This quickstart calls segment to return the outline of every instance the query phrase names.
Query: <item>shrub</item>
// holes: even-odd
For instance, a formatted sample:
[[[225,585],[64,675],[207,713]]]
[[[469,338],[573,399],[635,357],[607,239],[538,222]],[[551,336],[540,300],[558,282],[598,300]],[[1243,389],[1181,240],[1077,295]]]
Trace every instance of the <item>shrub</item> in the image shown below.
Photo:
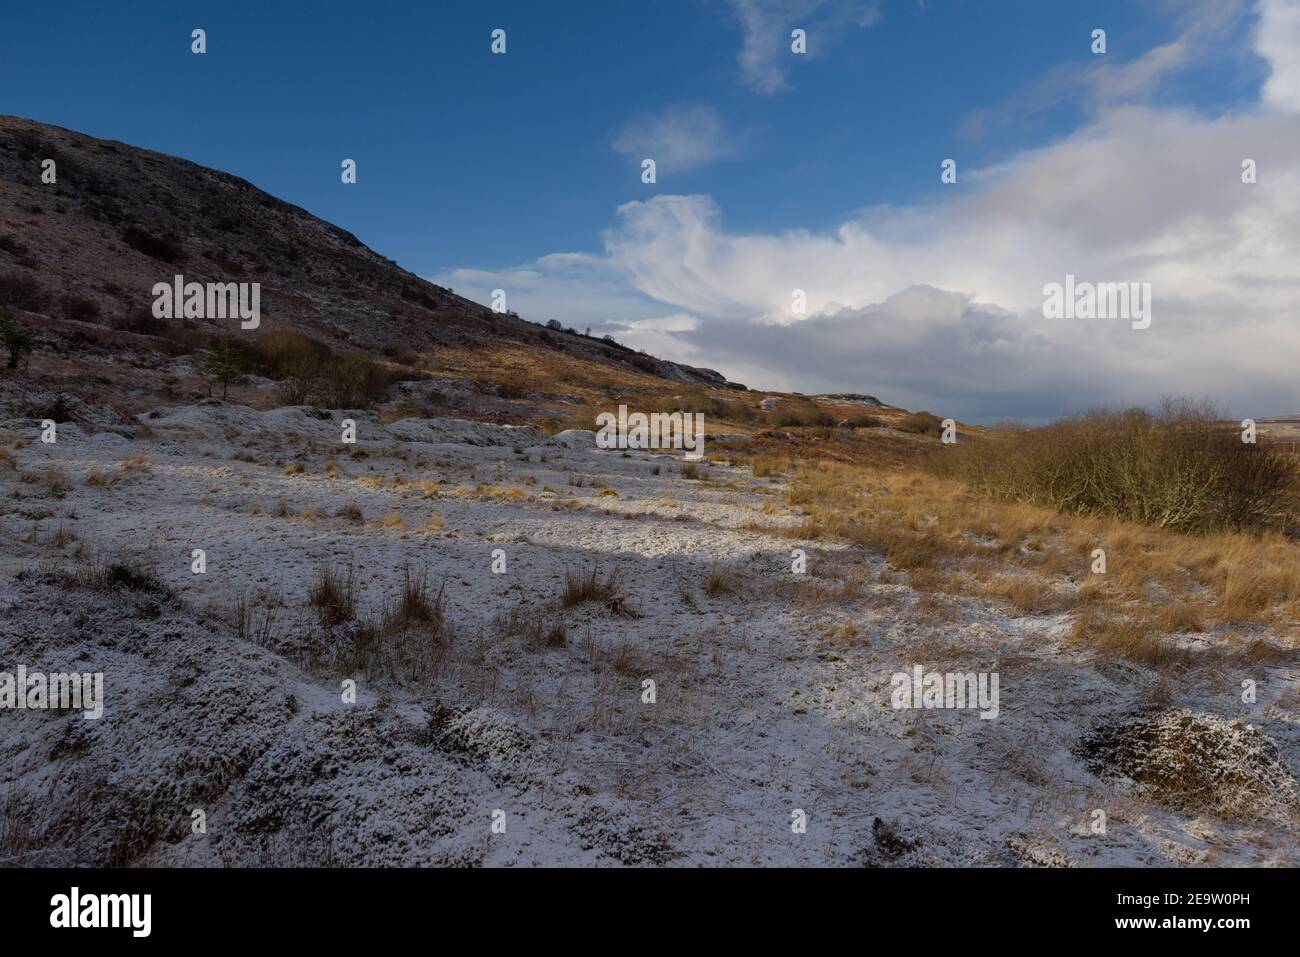
[[[291,405],[315,404],[330,408],[366,408],[384,397],[391,383],[403,377],[400,371],[390,369],[364,356],[355,354],[338,355],[326,344],[300,332],[283,330],[265,334],[242,347],[247,364],[254,370],[278,382],[281,401]]]
[[[15,369],[23,357],[30,354],[32,350],[32,340],[29,334],[13,320],[7,309],[0,307],[0,342],[8,352],[7,368]]]
[[[1121,411],[1097,410],[1038,429],[962,443],[936,458],[934,466],[984,493],[1080,514],[1112,515],[1158,527],[1193,532],[1260,525],[1295,483],[1295,467],[1286,457],[1261,446],[1243,443],[1235,429],[1224,425],[1213,405],[1169,400],[1154,414],[1140,409]]]
[[[928,411],[912,413],[902,419],[897,428],[901,431],[912,434],[917,434],[935,437],[941,436],[942,430],[942,420]]]
[[[65,318],[72,321],[96,322],[100,315],[100,308],[97,302],[86,297],[67,295],[61,298],[60,304]]]
[[[746,402],[716,398],[701,386],[691,386],[684,389],[681,394],[664,399],[659,402],[656,411],[671,413],[679,412],[688,413],[703,413],[706,417],[721,420],[740,422],[749,422],[758,417],[756,413]]]
[[[835,418],[812,401],[806,400],[794,400],[784,403],[769,415],[769,421],[773,427],[822,427],[833,426],[837,423]]]
[[[34,277],[20,272],[0,275],[0,306],[6,306],[33,312],[43,312],[49,301],[48,294]]]
[[[142,306],[138,306],[125,314],[113,317],[110,323],[111,328],[120,331],[125,331],[148,336],[156,336],[162,334],[169,326],[169,321],[155,317],[151,310]]]
[[[1133,781],[1147,798],[1192,814],[1211,813],[1222,817],[1252,819],[1272,817],[1292,822],[1298,805],[1296,783],[1283,760],[1277,742],[1251,725],[1207,713],[1151,708],[1110,720],[1092,729],[1074,750],[1093,772],[1103,778]]]
[[[172,264],[178,263],[184,259],[184,249],[179,239],[173,235],[155,236],[139,226],[133,225],[126,229],[121,238],[128,245],[140,252],[155,259]]]

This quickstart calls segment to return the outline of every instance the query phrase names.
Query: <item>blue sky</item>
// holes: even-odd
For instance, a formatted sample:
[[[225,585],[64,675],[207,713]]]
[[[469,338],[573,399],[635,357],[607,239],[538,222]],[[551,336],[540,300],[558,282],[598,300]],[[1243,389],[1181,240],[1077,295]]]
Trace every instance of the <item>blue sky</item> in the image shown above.
[[[918,201],[939,190],[935,159],[959,154],[981,163],[1065,129],[1078,117],[1069,104],[983,140],[957,137],[965,114],[1013,95],[1025,82],[1070,59],[1086,63],[1088,34],[1096,20],[1141,48],[1170,38],[1171,26],[1130,2],[1071,3],[1043,1],[884,3],[878,26],[817,29],[818,17],[810,17],[812,59],[789,58],[789,87],[773,95],[754,91],[736,64],[743,40],[735,9],[725,2],[658,0],[653,4],[594,2],[326,2],[97,2],[13,5],[0,42],[5,111],[184,157],[243,176],[264,189],[351,230],[371,246],[421,274],[463,266],[504,267],[558,250],[594,252],[617,204],[659,193],[708,193],[726,210],[728,224],[739,231],[830,228],[859,206]],[[734,154],[705,167],[661,175],[654,187],[641,184],[639,163],[611,149],[612,137],[631,117],[681,103],[710,103],[740,142]],[[337,165],[346,156],[359,161],[356,189],[340,184]],[[488,36],[495,26],[507,29],[507,55],[491,56]],[[209,53],[191,55],[189,33],[197,25],[208,31]]]
[[[1281,128],[1259,133],[1254,152],[1276,148],[1294,124],[1285,55],[1259,38],[1261,19],[1287,40],[1294,0],[1076,3],[1047,0],[658,0],[653,4],[598,2],[335,2],[100,3],[11,4],[0,39],[0,110],[169,153],[231,172],[346,229],[404,266],[485,301],[492,288],[506,288],[522,315],[611,331],[622,340],[774,387],[874,391],[900,402],[944,405],[973,418],[1056,415],[1093,398],[1143,400],[1148,388],[1100,389],[1105,355],[1090,357],[1096,375],[1009,383],[999,367],[958,387],[925,386],[926,336],[878,370],[812,354],[790,363],[788,344],[762,355],[728,347],[748,324],[803,328],[826,319],[850,337],[868,328],[891,299],[921,286],[951,293],[1006,324],[1060,271],[1119,265],[1090,249],[1063,246],[1059,263],[1037,263],[1013,286],[1014,247],[981,264],[967,262],[978,242],[948,252],[932,276],[916,265],[985,204],[1003,243],[1041,249],[1040,236],[1011,227],[1030,218],[1049,231],[1057,199],[1008,189],[1007,170],[1032,170],[1071,142],[1164,127],[1175,140],[1193,126],[1282,115]],[[1270,379],[1267,392],[1222,387],[1224,399],[1300,405],[1300,395]],[[747,288],[804,256],[830,269],[810,269],[758,295]],[[807,318],[783,314],[784,288],[809,287]],[[1009,335],[972,343],[962,338],[981,323],[964,316],[956,347],[985,354]],[[1149,342],[1135,375],[1180,354]],[[808,56],[789,52],[791,27],[808,30]],[[658,183],[640,182],[641,157],[657,156]],[[340,184],[339,162],[358,160],[358,184]],[[490,54],[490,30],[507,30],[507,55]],[[940,183],[939,162],[958,160],[958,184]],[[207,30],[208,53],[190,53],[192,28]],[[1088,49],[1094,27],[1108,31],[1104,57]],[[1088,231],[1062,220],[1048,242]],[[1022,351],[1038,344],[1032,325],[1013,339]],[[912,380],[897,379],[899,358],[918,363]],[[1186,201],[1193,214],[1204,184],[1188,183]]]

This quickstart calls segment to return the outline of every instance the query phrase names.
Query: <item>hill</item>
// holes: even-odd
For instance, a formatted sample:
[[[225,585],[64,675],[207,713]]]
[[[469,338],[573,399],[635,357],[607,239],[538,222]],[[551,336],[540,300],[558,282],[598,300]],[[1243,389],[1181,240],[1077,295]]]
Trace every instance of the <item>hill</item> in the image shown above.
[[[660,389],[692,385],[742,391],[718,373],[658,359],[614,342],[530,323],[511,313],[500,314],[415,275],[370,249],[350,233],[233,176],[188,161],[16,117],[0,116],[0,300],[33,335],[36,367],[55,389],[134,412],[147,399],[198,388],[177,358],[195,353],[220,335],[239,335],[234,323],[205,318],[161,322],[152,315],[154,285],[182,274],[189,283],[260,283],[261,323],[256,335],[290,332],[313,339],[332,351],[364,355],[382,363],[391,382],[434,380],[417,393],[452,410],[501,419],[537,413],[539,406],[579,405],[591,396],[558,387],[564,378]],[[537,389],[520,390],[518,372],[532,370]],[[531,408],[515,409],[494,400],[505,399],[532,399]],[[55,183],[42,182],[44,161],[54,160]]]

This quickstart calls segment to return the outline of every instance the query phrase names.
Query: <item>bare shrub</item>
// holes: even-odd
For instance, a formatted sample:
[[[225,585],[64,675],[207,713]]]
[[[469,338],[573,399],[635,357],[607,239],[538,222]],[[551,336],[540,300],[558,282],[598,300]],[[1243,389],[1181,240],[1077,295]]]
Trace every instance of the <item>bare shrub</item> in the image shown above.
[[[769,414],[769,421],[773,427],[827,427],[836,425],[836,418],[821,408],[812,400],[802,399],[794,399],[783,404]]]
[[[898,430],[909,433],[937,437],[942,433],[942,420],[937,416],[927,411],[912,413],[903,418],[896,427]]]
[[[66,295],[61,298],[60,303],[65,318],[72,321],[97,322],[100,315],[100,307],[96,301],[82,296]]]
[[[158,236],[137,225],[130,225],[121,236],[123,242],[140,252],[152,258],[173,264],[181,262],[185,257],[184,249],[178,237],[171,234]]]
[[[49,301],[49,294],[34,277],[22,272],[13,272],[0,275],[0,306],[7,306],[32,312],[43,312]]]
[[[157,336],[168,330],[172,324],[168,320],[155,317],[150,309],[139,306],[121,315],[114,315],[110,321],[110,327],[116,330],[131,332],[142,335]]]
[[[1243,441],[1211,404],[1169,400],[1153,414],[1139,409],[1120,411],[1097,410],[1038,429],[964,443],[936,460],[936,467],[983,493],[1081,514],[1112,515],[1157,527],[1193,532],[1263,524],[1282,497],[1295,485],[1295,467],[1285,456]]]
[[[328,345],[302,333],[289,330],[281,330],[264,334],[243,347],[247,364],[257,372],[277,381],[281,402],[292,405],[314,404],[329,408],[366,408],[384,397],[391,383],[410,374],[394,370],[364,356],[355,354],[336,354]]]

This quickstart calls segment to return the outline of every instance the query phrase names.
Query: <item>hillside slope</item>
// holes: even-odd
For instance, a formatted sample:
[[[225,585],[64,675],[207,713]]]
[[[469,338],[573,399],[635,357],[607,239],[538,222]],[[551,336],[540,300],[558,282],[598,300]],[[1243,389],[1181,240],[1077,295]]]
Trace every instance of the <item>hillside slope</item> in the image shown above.
[[[261,191],[243,179],[183,160],[16,117],[0,116],[0,305],[7,305],[34,336],[37,355],[91,361],[124,355],[145,374],[134,378],[137,389],[152,382],[147,372],[193,343],[218,334],[238,332],[234,323],[199,319],[161,330],[151,320],[152,286],[181,273],[188,282],[258,282],[261,286],[261,332],[297,329],[334,347],[387,356],[443,350],[439,371],[454,371],[457,355],[505,349],[530,354],[537,360],[559,357],[609,366],[617,374],[647,375],[678,383],[727,386],[722,375],[654,358],[611,342],[542,327],[510,314],[499,314],[418,277],[366,247],[354,235]],[[42,163],[56,161],[57,182],[42,183]],[[63,385],[75,395],[82,391],[71,375]],[[58,377],[58,365],[45,370]]]

